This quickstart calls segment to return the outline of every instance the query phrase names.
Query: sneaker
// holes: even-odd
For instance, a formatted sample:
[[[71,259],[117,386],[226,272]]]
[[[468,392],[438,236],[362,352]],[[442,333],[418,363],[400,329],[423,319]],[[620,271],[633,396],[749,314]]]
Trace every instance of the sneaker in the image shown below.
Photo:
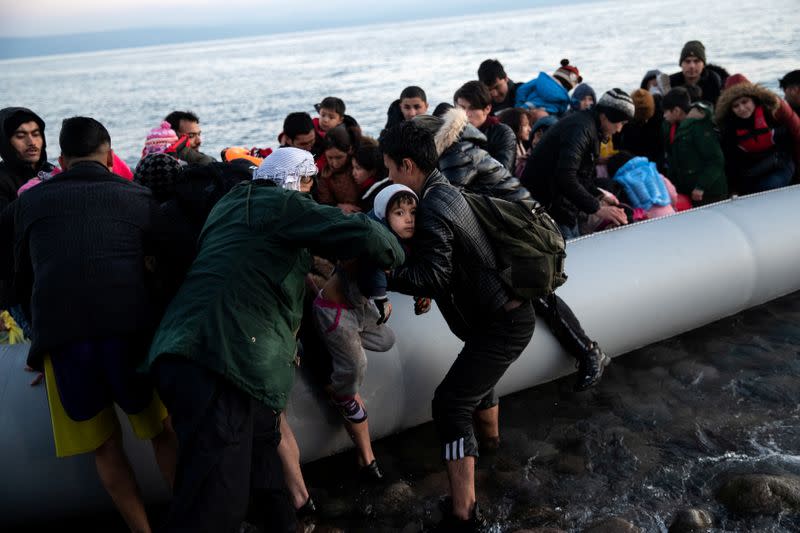
[[[598,383],[603,373],[605,367],[610,363],[611,359],[602,351],[597,343],[593,342],[590,349],[579,358],[576,363],[576,368],[578,368],[578,374],[574,388],[575,392],[584,391]]]
[[[384,481],[384,474],[378,465],[377,460],[373,460],[370,464],[360,468],[359,472],[359,476],[363,481],[372,483]]]

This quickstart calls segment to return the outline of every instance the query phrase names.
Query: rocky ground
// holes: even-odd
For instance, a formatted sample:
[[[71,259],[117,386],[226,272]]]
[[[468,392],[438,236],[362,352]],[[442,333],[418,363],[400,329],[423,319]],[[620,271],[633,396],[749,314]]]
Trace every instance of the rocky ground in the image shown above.
[[[480,458],[477,470],[479,501],[495,532],[583,533],[749,531],[780,533],[800,530],[800,292],[771,303],[615,359],[597,389],[573,394],[571,376],[504,398],[501,403],[502,446],[496,456]],[[377,442],[374,448],[388,479],[380,486],[361,485],[355,477],[355,455],[347,453],[304,466],[304,470],[319,510],[305,530],[318,532],[355,531],[415,532],[429,528],[442,517],[438,506],[447,489],[447,479],[437,455],[433,425],[428,424]],[[74,526],[79,531],[126,531],[117,517],[86,517]],[[164,509],[151,509],[155,524]]]

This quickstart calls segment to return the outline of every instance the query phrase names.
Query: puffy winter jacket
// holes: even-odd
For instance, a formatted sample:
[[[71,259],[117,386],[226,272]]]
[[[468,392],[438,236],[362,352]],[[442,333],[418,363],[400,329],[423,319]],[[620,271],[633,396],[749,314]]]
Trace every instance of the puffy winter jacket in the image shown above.
[[[435,129],[435,139],[439,161],[439,169],[449,182],[460,189],[510,200],[520,200],[530,198],[530,194],[510,172],[484,149],[486,138],[478,129],[469,124],[465,112],[459,109],[451,109],[440,119],[429,117],[419,120],[432,123],[431,129]]]
[[[599,119],[595,110],[585,110],[570,115],[560,120],[550,128],[531,153],[522,176],[522,184],[528,188],[535,199],[545,206],[553,218],[561,225],[573,226],[577,223],[579,213],[593,214],[600,208],[597,197],[600,193],[593,183],[596,165],[600,151]]]

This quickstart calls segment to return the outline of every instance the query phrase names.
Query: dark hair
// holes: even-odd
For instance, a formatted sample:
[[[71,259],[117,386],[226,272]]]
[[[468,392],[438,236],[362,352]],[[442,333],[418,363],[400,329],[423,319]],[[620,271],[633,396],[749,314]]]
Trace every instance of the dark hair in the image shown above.
[[[62,155],[69,158],[82,157],[86,157],[95,154],[104,145],[110,146],[111,142],[109,133],[105,127],[95,119],[87,117],[74,117],[63,120],[59,140]]]
[[[359,146],[355,151],[352,158],[363,168],[369,172],[374,174],[377,179],[383,179],[389,174],[384,164],[382,155],[377,140],[367,136],[363,137]]]
[[[613,178],[619,169],[636,156],[632,153],[624,150],[620,150],[608,159],[606,165],[609,178]]]
[[[450,110],[454,108],[454,106],[446,102],[442,102],[436,106],[432,114],[433,116],[440,117],[446,113]]]
[[[396,193],[391,197],[387,203],[385,211],[387,220],[388,218],[388,213],[395,207],[405,203],[417,204],[417,197],[410,192],[403,190]]]
[[[703,94],[702,90],[699,86],[695,85],[687,85],[683,87],[687,92],[689,96],[692,103],[697,102],[703,99]]]
[[[501,122],[511,127],[518,139],[520,134],[522,123],[522,116],[528,117],[529,124],[532,124],[527,109],[517,108],[508,108],[497,115]]]
[[[400,107],[401,100],[397,99],[392,102],[389,107],[387,111],[387,121],[384,130],[386,130],[399,123],[405,120]]]
[[[453,100],[455,104],[460,97],[469,103],[471,107],[482,109],[491,105],[492,101],[488,87],[483,83],[476,80],[466,82],[454,93]]]
[[[427,99],[425,91],[421,88],[417,86],[408,86],[401,92],[400,96],[400,100],[405,99],[420,98],[422,101],[427,103]]]
[[[507,78],[507,75],[502,64],[496,59],[487,59],[481,63],[477,71],[478,79],[487,86],[493,85],[497,79]]]
[[[381,152],[398,164],[407,158],[413,161],[423,173],[429,173],[437,167],[438,157],[432,133],[413,120],[402,122],[383,132],[379,140]]]
[[[287,115],[283,124],[283,132],[289,139],[293,139],[299,135],[308,133],[314,130],[314,125],[311,116],[305,112],[294,112]]]
[[[323,140],[323,150],[327,150],[331,148],[335,148],[345,152],[355,151],[359,147],[361,139],[361,130],[359,124],[351,117],[345,116],[350,119],[328,131]]]
[[[691,100],[689,92],[683,87],[677,87],[670,90],[662,99],[662,109],[667,110],[671,110],[677,107],[681,109],[685,112],[688,112],[691,104]]]
[[[197,115],[190,111],[173,111],[163,119],[168,122],[173,130],[178,134],[179,134],[180,121],[183,120],[190,122],[195,122],[200,123],[199,119]]]
[[[315,109],[319,112],[322,108],[327,109],[333,111],[337,113],[341,116],[344,116],[346,109],[345,104],[343,100],[337,97],[330,96],[324,98],[320,103],[315,106]]]

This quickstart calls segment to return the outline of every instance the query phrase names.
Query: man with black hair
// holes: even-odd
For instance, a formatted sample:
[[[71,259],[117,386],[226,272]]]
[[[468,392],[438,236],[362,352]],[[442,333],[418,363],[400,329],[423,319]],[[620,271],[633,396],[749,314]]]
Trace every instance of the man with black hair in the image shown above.
[[[456,107],[464,109],[471,124],[485,135],[487,140],[486,150],[493,158],[499,162],[510,172],[514,173],[516,161],[516,136],[513,130],[496,117],[491,115],[492,107],[492,100],[488,88],[481,81],[473,80],[462,85],[454,94],[453,100]]]
[[[494,115],[505,109],[514,107],[516,98],[516,92],[517,88],[520,84],[510,80],[504,69],[503,65],[496,59],[487,59],[480,64],[477,72],[478,78],[488,89],[490,93],[492,101],[492,108],[491,113]]]
[[[183,142],[176,147],[175,156],[191,164],[206,164],[216,161],[212,157],[202,153],[199,149],[202,143],[202,133],[197,115],[190,111],[173,111],[163,119],[169,124]]]
[[[785,75],[779,82],[780,87],[784,92],[785,98],[795,112],[800,116],[800,70],[793,70]]]
[[[505,287],[497,272],[496,259],[490,243],[474,214],[462,195],[437,169],[437,154],[432,133],[415,121],[405,121],[387,130],[379,139],[391,180],[412,188],[420,200],[417,208],[414,253],[405,265],[390,272],[388,277],[389,289],[408,294],[429,294],[434,298],[452,332],[466,343],[436,391],[432,403],[433,417],[441,445],[442,459],[446,461],[453,505],[440,525],[441,531],[477,531],[484,525],[476,504],[474,476],[475,458],[480,454],[473,424],[477,425],[482,446],[493,448],[499,443],[498,400],[494,390],[495,385],[528,344],[533,334],[535,319],[531,302],[518,300]]]
[[[151,531],[137,483],[122,445],[122,437],[113,406],[116,402],[130,417],[137,436],[152,441],[159,466],[170,485],[175,474],[176,438],[150,380],[135,370],[147,350],[154,326],[153,304],[145,285],[145,255],[162,259],[170,244],[162,241],[166,226],[160,222],[159,207],[147,189],[109,172],[114,160],[107,128],[92,118],[74,117],[63,121],[60,137],[62,172],[25,192],[14,204],[14,239],[16,280],[27,280],[27,295],[32,313],[32,343],[28,356],[28,366],[45,373],[57,457],[93,452],[99,477],[131,531]]]
[[[289,146],[299,148],[308,151],[312,151],[316,142],[316,134],[313,121],[310,115],[305,112],[293,112],[286,116],[283,125],[283,130],[278,139],[282,147]]]
[[[47,162],[45,131],[45,123],[38,115],[29,109],[20,107],[10,107],[0,110],[0,165],[0,212],[17,197],[19,188],[30,179],[38,176],[43,173],[49,176],[56,167]]]

